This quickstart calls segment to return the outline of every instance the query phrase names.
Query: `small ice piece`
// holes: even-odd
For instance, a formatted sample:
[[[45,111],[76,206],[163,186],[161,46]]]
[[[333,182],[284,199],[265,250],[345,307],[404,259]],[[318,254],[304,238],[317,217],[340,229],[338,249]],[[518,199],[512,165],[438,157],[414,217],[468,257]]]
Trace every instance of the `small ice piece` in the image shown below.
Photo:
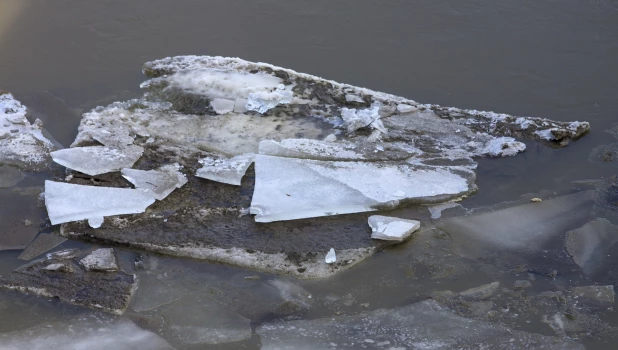
[[[351,143],[343,142],[337,143],[306,139],[286,139],[281,141],[267,140],[261,141],[259,145],[259,154],[283,157],[322,160],[361,160],[366,158],[360,153],[355,151],[356,145]]]
[[[89,218],[88,221],[89,226],[93,228],[100,228],[104,221],[104,217],[92,217],[94,218]]]
[[[499,137],[489,141],[486,145],[483,151],[483,154],[496,157],[513,156],[520,152],[522,152],[526,149],[526,145],[524,143],[516,141],[514,138],[508,137]]]
[[[360,97],[356,95],[350,94],[346,94],[345,96],[346,102],[353,102],[364,103],[365,101]]]
[[[113,248],[103,248],[95,250],[90,254],[79,261],[87,270],[92,271],[117,271],[118,267],[116,261]]]
[[[246,109],[256,111],[262,114],[275,107],[281,104],[287,104],[291,102],[293,98],[293,92],[288,90],[283,90],[277,89],[277,90],[269,92],[264,91],[256,92],[249,94],[246,105]]]
[[[401,242],[408,238],[411,234],[413,232],[420,228],[420,222],[415,220],[400,219],[400,218],[375,215],[368,217],[368,223],[372,230],[371,238],[375,239],[395,241]]]
[[[69,265],[62,263],[52,263],[42,268],[42,270],[48,271],[61,272],[73,272],[72,267]]]
[[[330,248],[329,252],[327,253],[325,257],[325,261],[327,264],[331,264],[336,262],[336,254],[334,248]]]
[[[403,197],[405,196],[405,192],[403,191],[398,191],[396,192],[392,195],[399,197]]]
[[[183,186],[187,181],[186,176],[179,171],[180,166],[177,164],[172,164],[161,167],[157,170],[149,170],[149,171],[125,168],[121,170],[122,176],[134,185],[137,189],[144,190],[147,194],[151,195],[158,200],[162,200],[168,196],[172,191]]]
[[[152,204],[155,200],[152,196],[140,190],[120,188],[100,187],[70,184],[45,180],[45,202],[50,220],[53,225],[74,221],[106,216],[142,213],[148,206]]]
[[[50,253],[46,254],[47,259],[51,260],[52,259],[63,260],[67,259],[71,259],[75,257],[79,251],[76,249],[65,249],[67,250],[63,250]]]
[[[397,107],[397,111],[401,113],[407,113],[414,112],[418,110],[418,108],[407,104],[398,104]]]
[[[123,168],[130,168],[140,158],[144,150],[143,147],[132,145],[120,149],[104,146],[75,147],[56,151],[50,153],[54,161],[59,164],[66,167],[92,176],[117,171]]]
[[[235,103],[233,111],[237,113],[245,113],[247,110],[246,106],[248,101],[246,100],[248,99],[238,98],[235,101]]]
[[[224,114],[229,113],[233,111],[235,106],[235,101],[233,100],[218,98],[214,99],[210,102],[211,106],[217,114]]]
[[[341,108],[341,116],[346,125],[348,132],[353,132],[361,128],[370,127],[377,129],[383,132],[387,132],[382,122],[379,120],[380,116],[379,112],[381,104],[376,102],[372,104],[370,108],[358,110],[358,109]]]
[[[413,199],[417,202],[433,201],[437,198],[444,200],[458,197],[468,192],[471,186],[465,172],[454,173],[447,167],[426,167],[418,165],[382,162],[334,161],[324,161],[256,155],[256,175],[255,188],[250,209],[252,214],[256,214],[255,221],[266,222],[324,216],[376,210],[376,207],[397,206],[402,200]],[[394,196],[397,191],[405,192],[405,197]]]
[[[329,134],[324,140],[326,142],[336,142],[337,140],[337,136],[333,134]]]
[[[199,161],[204,166],[196,171],[196,176],[199,177],[223,183],[240,186],[242,178],[249,167],[254,160],[255,154],[243,154],[229,159],[220,158],[216,159],[209,157],[205,158]]]
[[[459,206],[461,206],[459,204],[451,202],[445,202],[447,203],[442,203],[428,207],[432,219],[438,219],[441,217],[442,211]]]

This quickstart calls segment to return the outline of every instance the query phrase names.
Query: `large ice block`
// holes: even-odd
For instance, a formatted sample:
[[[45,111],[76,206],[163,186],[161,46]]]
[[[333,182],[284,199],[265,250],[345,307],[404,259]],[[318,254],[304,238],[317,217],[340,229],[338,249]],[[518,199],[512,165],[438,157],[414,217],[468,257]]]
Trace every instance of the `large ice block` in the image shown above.
[[[425,167],[409,164],[382,162],[353,162],[323,161],[256,155],[256,184],[250,211],[258,222],[265,222],[369,211],[382,207],[395,206],[402,200],[411,200],[419,202],[428,202],[461,196],[471,190],[471,185],[463,173],[457,173],[446,167]]]
[[[66,167],[92,176],[110,172],[118,171],[123,168],[130,168],[140,158],[144,150],[142,147],[132,145],[121,148],[116,148],[104,146],[75,147],[56,151],[50,153],[54,161],[59,164]]]
[[[150,205],[154,202],[155,198],[144,191],[133,189],[87,186],[50,181],[45,181],[45,202],[50,220],[53,225],[73,221],[116,215],[142,213]]]

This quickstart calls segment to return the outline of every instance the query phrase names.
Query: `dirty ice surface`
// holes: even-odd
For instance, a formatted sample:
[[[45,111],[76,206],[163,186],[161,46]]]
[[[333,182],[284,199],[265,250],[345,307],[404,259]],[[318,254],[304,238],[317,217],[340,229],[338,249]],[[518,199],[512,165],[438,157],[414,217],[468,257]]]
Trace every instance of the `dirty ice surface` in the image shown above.
[[[42,122],[38,119],[32,124],[27,120],[26,116],[27,108],[15,99],[12,94],[0,92],[0,162],[10,164],[16,165],[28,170],[34,170],[39,169],[49,160],[48,153],[55,148],[54,144],[47,138],[43,135]]]
[[[138,146],[127,146],[121,149],[104,146],[92,146],[84,147],[70,148],[51,152],[52,159],[57,163],[71,169],[90,175],[97,175],[117,171],[123,168],[132,167],[135,162],[140,158],[143,152],[143,148]]]
[[[245,174],[250,165],[254,162],[255,154],[243,154],[228,159],[226,158],[220,158],[216,159],[211,157],[207,157],[199,161],[203,166],[196,171],[196,176],[210,180],[233,185],[240,186],[242,178]]]
[[[170,165],[163,166],[155,170],[149,170],[149,171],[125,168],[121,170],[122,176],[134,185],[138,189],[144,190],[158,200],[162,200],[170,194],[173,190],[181,187],[188,182],[185,175],[180,172],[180,166],[177,164],[172,164]]]
[[[461,317],[452,312],[449,308],[433,300],[425,301],[391,310],[381,309],[349,316],[339,316],[323,319],[268,323],[259,327],[256,331],[260,336],[263,350],[353,349],[369,348],[400,349],[502,349],[528,349],[537,348],[561,350],[572,349],[585,349],[581,345],[568,340],[555,337],[517,331],[495,324]]]
[[[99,350],[107,350],[111,349],[118,350],[146,349],[153,350],[174,350],[172,346],[156,334],[141,328],[129,320],[121,318],[115,319],[106,317],[102,318],[95,316],[83,316],[67,322],[48,323],[23,330],[0,334],[0,347],[4,350],[21,350],[26,349],[33,350],[66,349],[76,350],[80,349]]]
[[[115,188],[88,186],[70,184],[51,181],[45,181],[45,202],[50,220],[53,225],[72,221],[116,215],[141,213],[156,200],[149,194],[139,190],[133,189]]]
[[[371,238],[376,239],[397,241],[401,242],[408,238],[413,232],[420,228],[420,222],[416,220],[409,220],[378,215],[373,215],[368,218],[368,223],[372,230]]]

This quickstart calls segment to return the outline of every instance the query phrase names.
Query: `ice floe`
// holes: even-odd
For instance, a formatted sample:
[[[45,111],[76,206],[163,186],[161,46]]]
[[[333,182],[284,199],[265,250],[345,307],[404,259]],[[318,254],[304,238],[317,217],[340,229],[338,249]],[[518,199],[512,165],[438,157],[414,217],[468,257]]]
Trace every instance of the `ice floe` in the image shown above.
[[[103,146],[78,147],[65,149],[51,152],[51,156],[54,161],[59,164],[66,167],[92,176],[117,171],[123,168],[132,167],[135,162],[142,156],[144,150],[142,147],[130,145],[120,149],[111,147]]]
[[[368,218],[368,223],[372,230],[371,238],[376,239],[402,242],[408,238],[413,232],[420,228],[420,222],[416,220],[409,220],[378,215],[373,215]]]
[[[101,187],[77,185],[50,181],[45,181],[45,202],[50,220],[53,225],[72,221],[116,215],[141,213],[150,205],[155,201],[154,197],[140,190],[117,188]]]
[[[158,200],[162,200],[170,194],[171,192],[187,183],[187,179],[185,175],[180,172],[180,167],[178,164],[164,165],[156,170],[149,170],[149,171],[125,168],[121,170],[122,176],[134,185],[138,189],[146,191],[147,194],[151,195]]]
[[[223,158],[215,159],[211,157],[207,157],[198,161],[204,166],[196,171],[196,176],[210,180],[228,184],[240,186],[242,178],[249,167],[254,161],[254,154],[244,154],[227,159]]]

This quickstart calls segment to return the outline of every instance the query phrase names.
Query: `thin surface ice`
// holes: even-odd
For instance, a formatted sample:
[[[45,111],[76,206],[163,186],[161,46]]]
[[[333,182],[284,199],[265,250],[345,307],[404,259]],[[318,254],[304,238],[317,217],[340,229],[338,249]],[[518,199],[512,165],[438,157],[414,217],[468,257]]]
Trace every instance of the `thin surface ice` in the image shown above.
[[[174,350],[172,346],[156,334],[142,329],[129,320],[122,318],[101,318],[93,316],[86,316],[73,319],[69,321],[60,323],[49,323],[22,330],[0,334],[0,347],[4,350],[53,350],[57,349],[76,350],[107,350],[111,349],[120,350],[146,349],[151,350]]]
[[[339,316],[320,319],[267,323],[257,328],[256,332],[260,337],[263,350],[357,349],[365,348],[380,349],[527,349],[537,348],[561,350],[574,349],[585,349],[582,345],[572,341],[555,337],[513,330],[496,324],[460,317],[445,306],[433,300],[427,300],[422,302],[394,309],[381,309],[349,316]]]
[[[242,178],[251,164],[254,162],[255,154],[244,154],[227,159],[223,158],[216,159],[212,157],[208,157],[199,161],[204,166],[196,171],[196,176],[206,179],[223,183],[240,186]]]
[[[57,163],[68,168],[78,171],[92,176],[117,171],[123,168],[132,167],[135,162],[142,156],[144,149],[141,147],[132,145],[120,149],[106,146],[95,146],[70,148],[56,151],[51,153],[52,159]]]
[[[33,125],[26,118],[26,108],[9,93],[4,93],[0,92],[0,162],[11,164],[30,169],[35,169],[41,166],[49,160],[48,153],[55,148],[54,144],[42,134],[42,123],[37,119]]]
[[[514,138],[508,137],[500,137],[495,139],[490,140],[486,145],[483,153],[490,156],[498,157],[513,156],[518,153],[522,152],[526,149],[526,145],[524,143],[516,141]]]
[[[52,249],[65,242],[67,239],[58,235],[51,233],[41,233],[31,242],[28,245],[18,257],[18,259],[23,260],[30,260]]]
[[[332,162],[256,155],[256,182],[250,212],[257,215],[256,221],[265,222],[342,214],[375,210],[379,207],[398,205],[404,199],[420,202],[431,202],[436,199],[447,199],[461,196],[471,190],[471,186],[466,178],[446,168],[438,167],[421,167],[405,164],[350,162]]]
[[[16,185],[24,179],[25,175],[17,168],[12,166],[6,165],[0,165],[0,188],[12,187]]]
[[[121,170],[122,176],[134,185],[138,189],[146,191],[147,194],[151,195],[158,200],[162,200],[168,196],[171,192],[187,183],[187,177],[179,171],[180,166],[177,164],[172,164],[161,167],[156,170],[151,170],[147,171],[125,168]]]
[[[416,220],[410,220],[378,215],[373,215],[368,218],[368,223],[372,230],[371,238],[376,239],[396,241],[401,242],[408,238],[413,232],[420,228],[420,222]]]
[[[127,214],[132,214],[144,212],[147,207],[152,204],[155,200],[151,195],[139,190],[119,188],[99,187],[78,185],[49,181],[45,181],[45,202],[50,220],[53,225],[67,222],[107,216]]]
[[[610,250],[618,241],[618,226],[611,224],[608,220],[601,218],[597,218],[581,227],[566,233],[565,246],[568,252],[572,257],[575,263],[580,266],[586,274],[591,275],[599,271],[604,266],[604,258],[607,257]]]

